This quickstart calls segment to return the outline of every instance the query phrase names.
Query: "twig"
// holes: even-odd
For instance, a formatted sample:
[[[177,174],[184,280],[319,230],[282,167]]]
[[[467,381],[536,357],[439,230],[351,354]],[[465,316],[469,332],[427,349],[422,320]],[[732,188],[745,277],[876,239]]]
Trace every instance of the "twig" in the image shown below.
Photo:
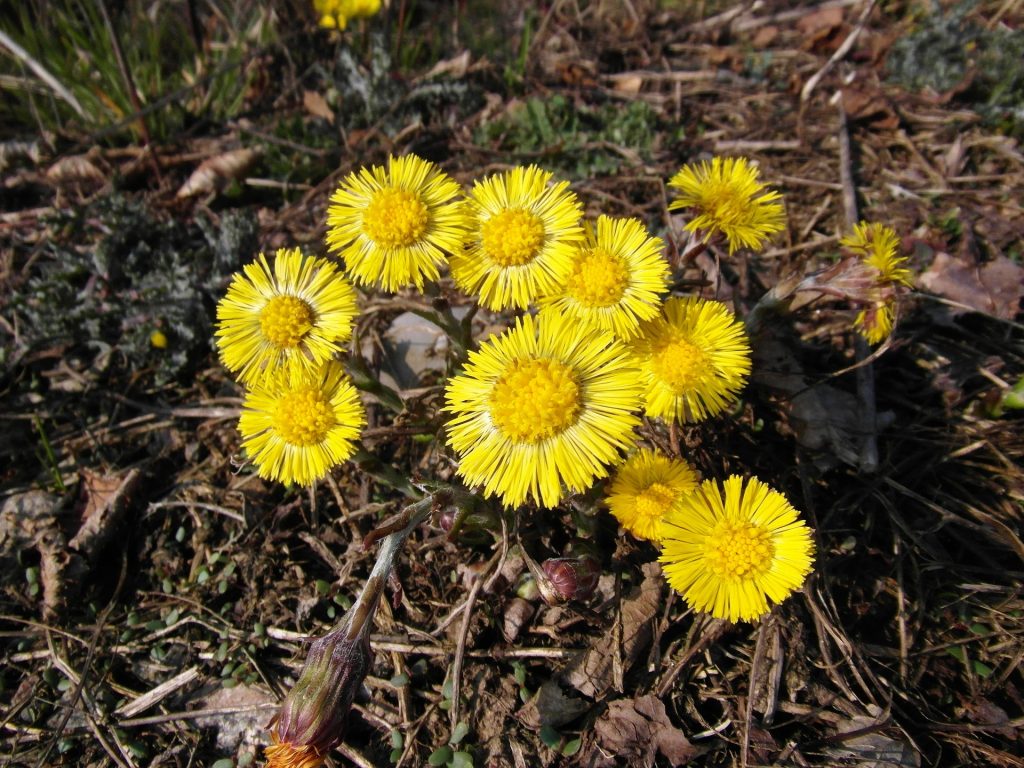
[[[451,671],[452,679],[452,689],[451,706],[449,711],[451,727],[454,728],[459,721],[461,688],[461,675],[473,606],[485,581],[481,576],[474,583],[467,598],[459,631],[455,653],[453,658]]]
[[[871,351],[866,340],[859,334],[855,334],[855,354],[858,365],[856,371],[858,408],[861,433],[861,446],[859,456],[859,469],[869,474],[877,471],[879,462],[876,429],[877,416],[874,371],[870,363]],[[834,98],[838,113],[839,125],[840,177],[842,187],[843,205],[847,228],[852,229],[859,219],[853,175],[851,145],[846,114],[839,91]]]
[[[806,103],[822,78],[829,72],[836,63],[844,58],[852,48],[862,31],[876,3],[876,0],[870,0],[858,20],[857,25],[840,46],[820,69],[808,79],[801,91],[801,106]]]

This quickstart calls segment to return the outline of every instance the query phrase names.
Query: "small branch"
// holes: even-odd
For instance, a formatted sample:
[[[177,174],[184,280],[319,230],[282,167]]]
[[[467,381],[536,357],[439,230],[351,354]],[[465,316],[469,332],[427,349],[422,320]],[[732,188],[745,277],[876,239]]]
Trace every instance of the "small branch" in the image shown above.
[[[864,473],[874,473],[878,468],[879,459],[876,432],[877,412],[875,383],[873,367],[870,363],[871,351],[867,342],[859,333],[855,335],[856,374],[858,409],[860,419],[861,445],[858,465]],[[852,152],[847,119],[840,90],[834,98],[838,113],[839,125],[840,175],[844,212],[847,228],[852,229],[859,219],[852,165]]]

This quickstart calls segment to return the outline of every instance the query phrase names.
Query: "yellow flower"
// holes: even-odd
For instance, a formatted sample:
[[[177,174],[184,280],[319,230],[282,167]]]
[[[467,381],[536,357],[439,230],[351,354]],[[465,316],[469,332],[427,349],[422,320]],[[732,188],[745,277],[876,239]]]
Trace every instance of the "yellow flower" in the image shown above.
[[[768,236],[784,228],[785,216],[779,193],[768,189],[758,180],[759,170],[744,158],[716,158],[683,167],[668,183],[679,191],[679,198],[669,205],[670,211],[694,207],[698,215],[684,227],[689,231],[703,231],[705,243],[716,233],[721,232],[728,241],[730,255],[742,246],[758,251]]]
[[[698,490],[682,499],[679,505],[668,512],[661,526],[661,561],[668,583],[679,592],[693,608],[720,619],[754,621],[769,611],[768,599],[778,604],[802,585],[813,564],[814,547],[810,531],[784,496],[755,478],[750,479],[745,488],[743,478],[734,474],[721,486],[714,480],[704,481]]]
[[[621,451],[634,444],[641,392],[637,372],[624,345],[606,333],[582,330],[570,321],[555,317],[535,318],[529,315],[518,319],[515,326],[471,353],[464,371],[446,384],[446,410],[453,415],[447,426],[449,444],[460,456],[458,472],[471,486],[483,486],[485,496],[498,495],[506,506],[516,507],[531,499],[546,507],[554,507],[569,492],[582,492],[608,473],[607,464],[617,461]]]
[[[606,501],[610,510],[623,527],[635,536],[654,541],[658,540],[660,522],[668,511],[677,507],[681,499],[697,488],[698,480],[696,472],[686,461],[670,458],[650,449],[642,448],[620,467],[610,487]]]
[[[275,734],[270,735],[274,744],[265,748],[265,754],[267,761],[267,768],[318,768],[324,764],[325,756],[320,754],[315,745],[305,744],[293,744],[289,742],[280,742]]]
[[[356,449],[354,444],[366,422],[364,410],[358,394],[337,361],[329,361],[317,372],[295,370],[270,377],[256,385],[246,395],[238,427],[243,439],[243,447],[257,468],[259,476],[289,484],[308,485],[324,477],[331,469],[351,456]]]
[[[893,229],[883,224],[862,222],[855,225],[853,233],[842,238],[839,243],[852,251],[861,259],[859,268],[855,272],[861,279],[859,298],[868,304],[867,308],[861,310],[854,321],[854,328],[871,344],[878,344],[890,336],[895,322],[897,294],[902,290],[912,285],[910,270],[903,266],[908,259],[899,256],[900,238]]]
[[[717,414],[734,404],[751,370],[750,347],[743,325],[723,303],[696,298],[676,298],[666,301],[661,316],[641,325],[641,335],[630,344],[639,361],[646,390],[645,409],[649,416],[679,421],[698,421]]]
[[[869,308],[860,311],[854,321],[854,328],[866,339],[869,344],[877,344],[888,338],[892,331],[895,319],[895,309],[893,301],[873,305]]]
[[[662,295],[667,289],[669,272],[668,265],[662,254],[663,242],[649,235],[641,222],[635,219],[615,219],[602,215],[597,219],[596,228],[588,227],[585,241],[575,247],[571,270],[557,292],[540,300],[541,314],[555,313],[567,315],[590,327],[610,331],[620,338],[626,340],[638,334],[640,322],[657,316]]]
[[[381,5],[381,0],[313,0],[314,9],[318,15],[320,25],[326,28],[344,30],[347,26],[348,20],[354,18],[368,18],[379,12]]]
[[[461,190],[458,184],[434,164],[412,155],[390,158],[387,169],[375,166],[349,174],[329,199],[327,243],[330,250],[340,252],[353,279],[361,285],[373,284],[392,292],[411,285],[422,291],[425,280],[437,281],[440,267],[446,263],[446,255],[462,247],[468,224]]]
[[[222,361],[229,371],[236,372],[241,383],[251,384],[266,374],[281,368],[314,369],[338,352],[351,334],[353,320],[357,313],[356,293],[335,265],[323,259],[303,256],[299,249],[278,249],[272,270],[263,254],[234,276],[226,294],[217,307],[218,328],[216,335]]]
[[[479,293],[481,303],[489,309],[526,308],[530,302],[555,291],[571,269],[575,244],[584,236],[579,222],[583,211],[574,194],[568,190],[568,181],[549,185],[552,174],[535,166],[529,166],[494,175],[474,184],[469,196],[470,209],[474,223],[468,247],[451,256],[451,274],[458,286],[469,294]]]
[[[853,251],[862,258],[864,264],[877,271],[876,280],[879,284],[897,284],[911,286],[911,271],[902,266],[908,259],[899,256],[900,238],[893,229],[885,225],[862,221],[854,226],[854,232],[842,238],[840,244]]]

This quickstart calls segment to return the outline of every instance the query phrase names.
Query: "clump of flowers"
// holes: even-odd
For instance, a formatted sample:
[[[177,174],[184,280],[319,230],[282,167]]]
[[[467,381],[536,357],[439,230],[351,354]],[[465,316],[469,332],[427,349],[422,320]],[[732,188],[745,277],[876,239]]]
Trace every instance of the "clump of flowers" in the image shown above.
[[[900,240],[895,231],[884,224],[862,222],[855,225],[853,232],[840,240],[840,244],[859,257],[861,265],[868,273],[862,301],[868,305],[860,310],[854,321],[854,327],[870,344],[877,344],[889,337],[892,331],[896,316],[897,299],[901,291],[912,286],[910,270],[903,266],[908,259],[899,255]]]
[[[695,609],[729,621],[754,621],[769,611],[768,601],[780,602],[801,587],[813,564],[814,547],[810,531],[784,496],[755,478],[746,481],[734,474],[720,486],[715,480],[706,480],[696,492],[683,497],[679,505],[669,510],[661,524],[660,535],[662,551],[660,558],[668,581]]]
[[[679,197],[669,205],[669,210],[694,209],[697,215],[686,224],[685,230],[702,234],[705,243],[718,234],[723,235],[728,243],[730,255],[742,246],[759,251],[768,236],[782,230],[785,225],[785,214],[778,192],[769,189],[759,181],[759,170],[745,158],[715,158],[711,160],[683,166],[669,182],[669,186],[677,191]]]
[[[723,303],[698,296],[669,296],[673,276],[661,242],[639,220],[601,215],[584,226],[582,205],[566,182],[535,166],[517,167],[475,182],[468,193],[436,164],[409,154],[349,173],[329,199],[326,245],[343,263],[281,249],[272,264],[262,255],[235,276],[218,308],[217,342],[223,362],[246,389],[239,429],[244,450],[259,476],[288,484],[312,485],[353,456],[367,419],[357,386],[400,412],[404,401],[354,360],[355,384],[341,362],[357,313],[356,291],[350,284],[392,292],[415,290],[432,295],[426,315],[447,307],[452,284],[488,310],[515,312],[510,326],[473,349],[471,318],[446,324],[456,371],[444,382],[444,428],[458,480],[409,507],[401,534],[389,535],[362,597],[340,626],[313,643],[300,678],[282,706],[267,753],[272,767],[317,767],[338,740],[355,688],[370,667],[369,629],[384,580],[407,535],[431,510],[448,532],[506,530],[508,509],[559,507],[570,498],[586,507],[603,496],[611,513],[632,535],[658,544],[668,581],[694,608],[731,621],[755,619],[800,586],[814,564],[810,532],[784,496],[755,479],[700,480],[690,463],[636,444],[641,437],[651,445],[678,444],[677,424],[701,421],[734,408],[751,372],[751,347],[743,325]],[[693,208],[696,215],[686,226],[709,244],[720,235],[733,253],[738,247],[758,248],[785,224],[779,193],[766,189],[746,159],[716,159],[681,169],[669,184],[680,193],[670,209]],[[600,556],[576,553],[533,566],[546,601],[586,600],[599,583]],[[885,229],[862,226],[843,244],[861,254],[881,300],[909,279]],[[377,12],[380,3],[318,0],[317,10],[341,29],[349,18]],[[402,478],[394,486],[415,497],[418,488]]]
[[[313,0],[313,7],[318,16],[320,26],[329,29],[345,30],[349,20],[356,18],[368,18],[377,14],[381,7],[381,0]]]

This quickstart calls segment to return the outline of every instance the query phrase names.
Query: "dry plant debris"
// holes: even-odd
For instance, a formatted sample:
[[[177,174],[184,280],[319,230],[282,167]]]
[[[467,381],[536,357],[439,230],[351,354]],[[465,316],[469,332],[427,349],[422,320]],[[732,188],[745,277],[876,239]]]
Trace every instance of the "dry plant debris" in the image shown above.
[[[454,471],[435,414],[451,352],[413,319],[436,312],[437,302],[409,293],[365,297],[357,331],[360,365],[393,375],[368,404],[364,444],[374,459],[341,467],[311,492],[277,487],[238,467],[241,395],[211,353],[212,312],[230,274],[261,250],[320,245],[329,194],[349,171],[411,152],[436,161],[459,182],[533,162],[568,177],[590,213],[640,217],[685,270],[681,293],[699,289],[757,319],[753,380],[733,418],[673,430],[658,447],[719,475],[748,471],[783,488],[817,530],[818,567],[802,593],[754,625],[707,621],[664,588],[650,545],[622,535],[596,498],[582,495],[560,513],[527,512],[522,542],[488,533],[485,509],[453,536],[424,525],[410,539],[371,640],[376,656],[333,765],[540,765],[1018,766],[1024,749],[1023,426],[1012,396],[1024,376],[1021,316],[1024,166],[1020,145],[1019,55],[1008,69],[1024,23],[1019,3],[688,3],[664,2],[394,3],[381,15],[339,33],[313,32],[317,20],[279,12],[276,44],[249,36],[231,106],[187,125],[159,111],[191,95],[191,117],[224,69],[158,98],[146,118],[157,133],[143,146],[131,106],[113,132],[98,133],[90,120],[37,127],[47,112],[11,112],[0,142],[0,393],[0,660],[0,757],[10,765],[254,766],[278,701],[296,678],[310,638],[327,632],[352,604],[375,562],[362,539],[403,507],[401,487]],[[885,352],[872,358],[876,417],[866,426],[860,409],[850,307],[815,298],[788,318],[761,301],[776,285],[834,265],[846,227],[836,92],[846,112],[853,190],[862,218],[892,225],[918,279]],[[664,184],[684,162],[745,154],[784,200],[789,224],[764,253],[731,261],[724,247],[693,255]],[[530,593],[523,553],[560,552],[578,532],[595,542],[605,575],[587,602],[551,607]],[[478,339],[503,327],[500,316],[453,307]],[[862,472],[859,453],[869,434],[877,442],[877,472]],[[928,50],[957,52],[933,69]]]

